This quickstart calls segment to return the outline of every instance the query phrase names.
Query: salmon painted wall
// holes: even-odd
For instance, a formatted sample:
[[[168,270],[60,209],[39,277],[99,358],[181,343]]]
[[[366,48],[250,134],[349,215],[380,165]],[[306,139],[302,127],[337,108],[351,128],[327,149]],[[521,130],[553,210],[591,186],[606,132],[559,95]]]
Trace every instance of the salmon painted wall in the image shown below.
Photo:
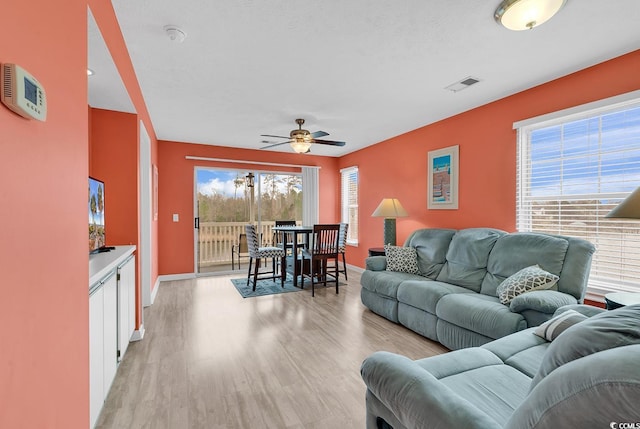
[[[0,356],[0,428],[87,428],[89,419],[88,263],[87,240],[87,217],[88,129],[86,65],[87,39],[87,16],[86,1],[67,0],[62,8],[56,1],[3,2],[1,8],[3,36],[0,40],[0,63],[17,63],[33,74],[45,87],[48,104],[47,122],[23,119],[0,105],[0,297],[0,338],[2,345]]]
[[[134,106],[139,119],[143,122],[146,130],[149,135],[151,144],[151,163],[157,165],[158,159],[158,142],[134,69],[111,2],[102,0],[88,0],[87,3],[94,17],[130,98]],[[156,283],[158,276],[158,221],[152,221],[151,230],[151,280],[152,288]],[[141,258],[137,257],[137,276],[140,277],[141,267]],[[140,294],[140,288],[136,287],[137,294]]]
[[[516,137],[516,131],[511,128],[514,122],[605,98],[640,89],[640,50],[628,54],[466,112],[404,134],[340,158],[338,167],[359,166],[359,216],[360,234],[358,247],[347,246],[347,261],[363,268],[368,248],[382,245],[383,231],[383,219],[370,216],[383,197],[397,197],[408,212],[408,217],[397,219],[397,242],[401,244],[414,229],[426,227],[464,228],[473,227],[493,227],[509,231],[515,231]],[[459,144],[459,210],[427,210],[427,152],[446,147]]]
[[[186,160],[185,156],[191,156],[289,164],[320,166],[319,177],[320,199],[320,222],[339,222],[340,180],[336,158],[290,153],[273,152],[194,144],[160,141],[158,146],[159,192],[159,275],[194,273],[194,168],[198,166],[241,169],[253,169],[266,171],[297,172],[301,170],[286,167],[264,166],[247,164]],[[180,222],[173,222],[171,217],[174,213],[179,215]]]
[[[105,182],[105,207],[106,241],[108,246],[128,244],[138,245],[138,122],[137,115],[133,114],[99,109],[91,109],[91,141],[90,148],[91,162],[89,168],[89,173],[92,177]]]

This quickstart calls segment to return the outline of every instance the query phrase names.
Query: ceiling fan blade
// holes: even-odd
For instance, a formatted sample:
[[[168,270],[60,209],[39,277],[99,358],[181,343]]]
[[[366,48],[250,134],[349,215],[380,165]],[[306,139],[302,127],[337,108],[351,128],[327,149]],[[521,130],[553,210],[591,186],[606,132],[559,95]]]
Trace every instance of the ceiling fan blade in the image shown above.
[[[327,136],[330,134],[323,131],[317,131],[312,133],[311,132],[311,137],[315,139],[316,138]]]
[[[268,146],[263,147],[260,149],[266,149],[290,143],[290,141],[286,141],[284,142],[283,142],[272,144]]]
[[[283,138],[289,140],[290,138],[289,136],[285,136],[269,135],[260,135],[263,137],[268,137],[279,138]]]
[[[345,146],[346,143],[341,141],[322,140],[314,139],[314,143],[330,145],[339,146]]]

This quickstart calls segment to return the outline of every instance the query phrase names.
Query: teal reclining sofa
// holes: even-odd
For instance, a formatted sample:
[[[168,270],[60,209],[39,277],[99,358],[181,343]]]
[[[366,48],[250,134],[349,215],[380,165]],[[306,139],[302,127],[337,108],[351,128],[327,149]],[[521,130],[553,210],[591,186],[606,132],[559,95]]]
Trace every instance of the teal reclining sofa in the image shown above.
[[[453,350],[468,347],[478,346],[526,328],[539,325],[550,318],[560,306],[583,302],[592,259],[595,248],[590,242],[577,238],[537,233],[512,233],[490,228],[472,228],[460,230],[428,228],[414,231],[407,239],[404,246],[415,248],[418,272],[388,271],[386,256],[373,256],[366,259],[366,268],[361,277],[361,299],[363,304],[375,313],[406,327]],[[497,291],[499,284],[522,269],[536,264],[559,279],[549,290],[537,290],[521,294],[505,305],[500,302]]]
[[[366,429],[443,429],[454,428],[477,429],[557,429],[572,428],[591,429],[610,428],[619,429],[640,427],[640,304],[609,311],[583,305],[571,305],[558,310],[557,318],[565,318],[560,323],[554,319],[547,323],[556,328],[534,334],[535,328],[529,328],[478,347],[464,349],[413,361],[403,356],[387,352],[374,352],[361,365],[361,374],[366,386]]]

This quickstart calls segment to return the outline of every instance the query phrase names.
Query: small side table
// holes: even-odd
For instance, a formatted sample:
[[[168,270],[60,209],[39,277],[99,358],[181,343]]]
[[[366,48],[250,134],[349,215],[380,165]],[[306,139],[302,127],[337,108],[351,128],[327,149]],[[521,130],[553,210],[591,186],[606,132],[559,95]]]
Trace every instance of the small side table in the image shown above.
[[[613,293],[609,293],[605,295],[606,310],[612,310],[629,305],[640,304],[640,293],[624,292],[617,292]]]
[[[384,247],[375,247],[373,248],[369,248],[368,251],[369,256],[385,256],[385,252]]]

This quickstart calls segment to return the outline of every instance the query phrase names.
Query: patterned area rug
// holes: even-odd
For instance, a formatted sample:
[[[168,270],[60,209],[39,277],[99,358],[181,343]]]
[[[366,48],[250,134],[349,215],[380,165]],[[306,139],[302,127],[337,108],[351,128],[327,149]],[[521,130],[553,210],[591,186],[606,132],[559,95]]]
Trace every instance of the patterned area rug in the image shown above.
[[[258,280],[255,291],[252,290],[253,284],[251,280],[248,286],[246,276],[238,279],[231,279],[231,281],[235,287],[242,296],[244,298],[268,295],[292,292],[298,292],[302,290],[301,288],[293,286],[293,279],[289,274],[282,289],[279,277],[273,282],[269,277],[268,279]]]
[[[247,287],[247,277],[232,279],[230,280],[243,298],[262,296],[292,292],[298,292],[304,290],[310,294],[311,284],[309,279],[305,279],[305,288],[295,287],[294,288],[292,276],[289,274],[286,279],[283,287],[281,287],[280,279],[278,277],[274,282],[269,278],[261,280],[258,280],[255,291],[252,290],[253,282],[251,281]],[[339,281],[340,288],[346,285],[343,281]],[[334,283],[329,283],[329,288],[335,288]],[[316,291],[325,286],[321,285],[316,287]],[[300,284],[300,278],[298,278],[298,284]]]

